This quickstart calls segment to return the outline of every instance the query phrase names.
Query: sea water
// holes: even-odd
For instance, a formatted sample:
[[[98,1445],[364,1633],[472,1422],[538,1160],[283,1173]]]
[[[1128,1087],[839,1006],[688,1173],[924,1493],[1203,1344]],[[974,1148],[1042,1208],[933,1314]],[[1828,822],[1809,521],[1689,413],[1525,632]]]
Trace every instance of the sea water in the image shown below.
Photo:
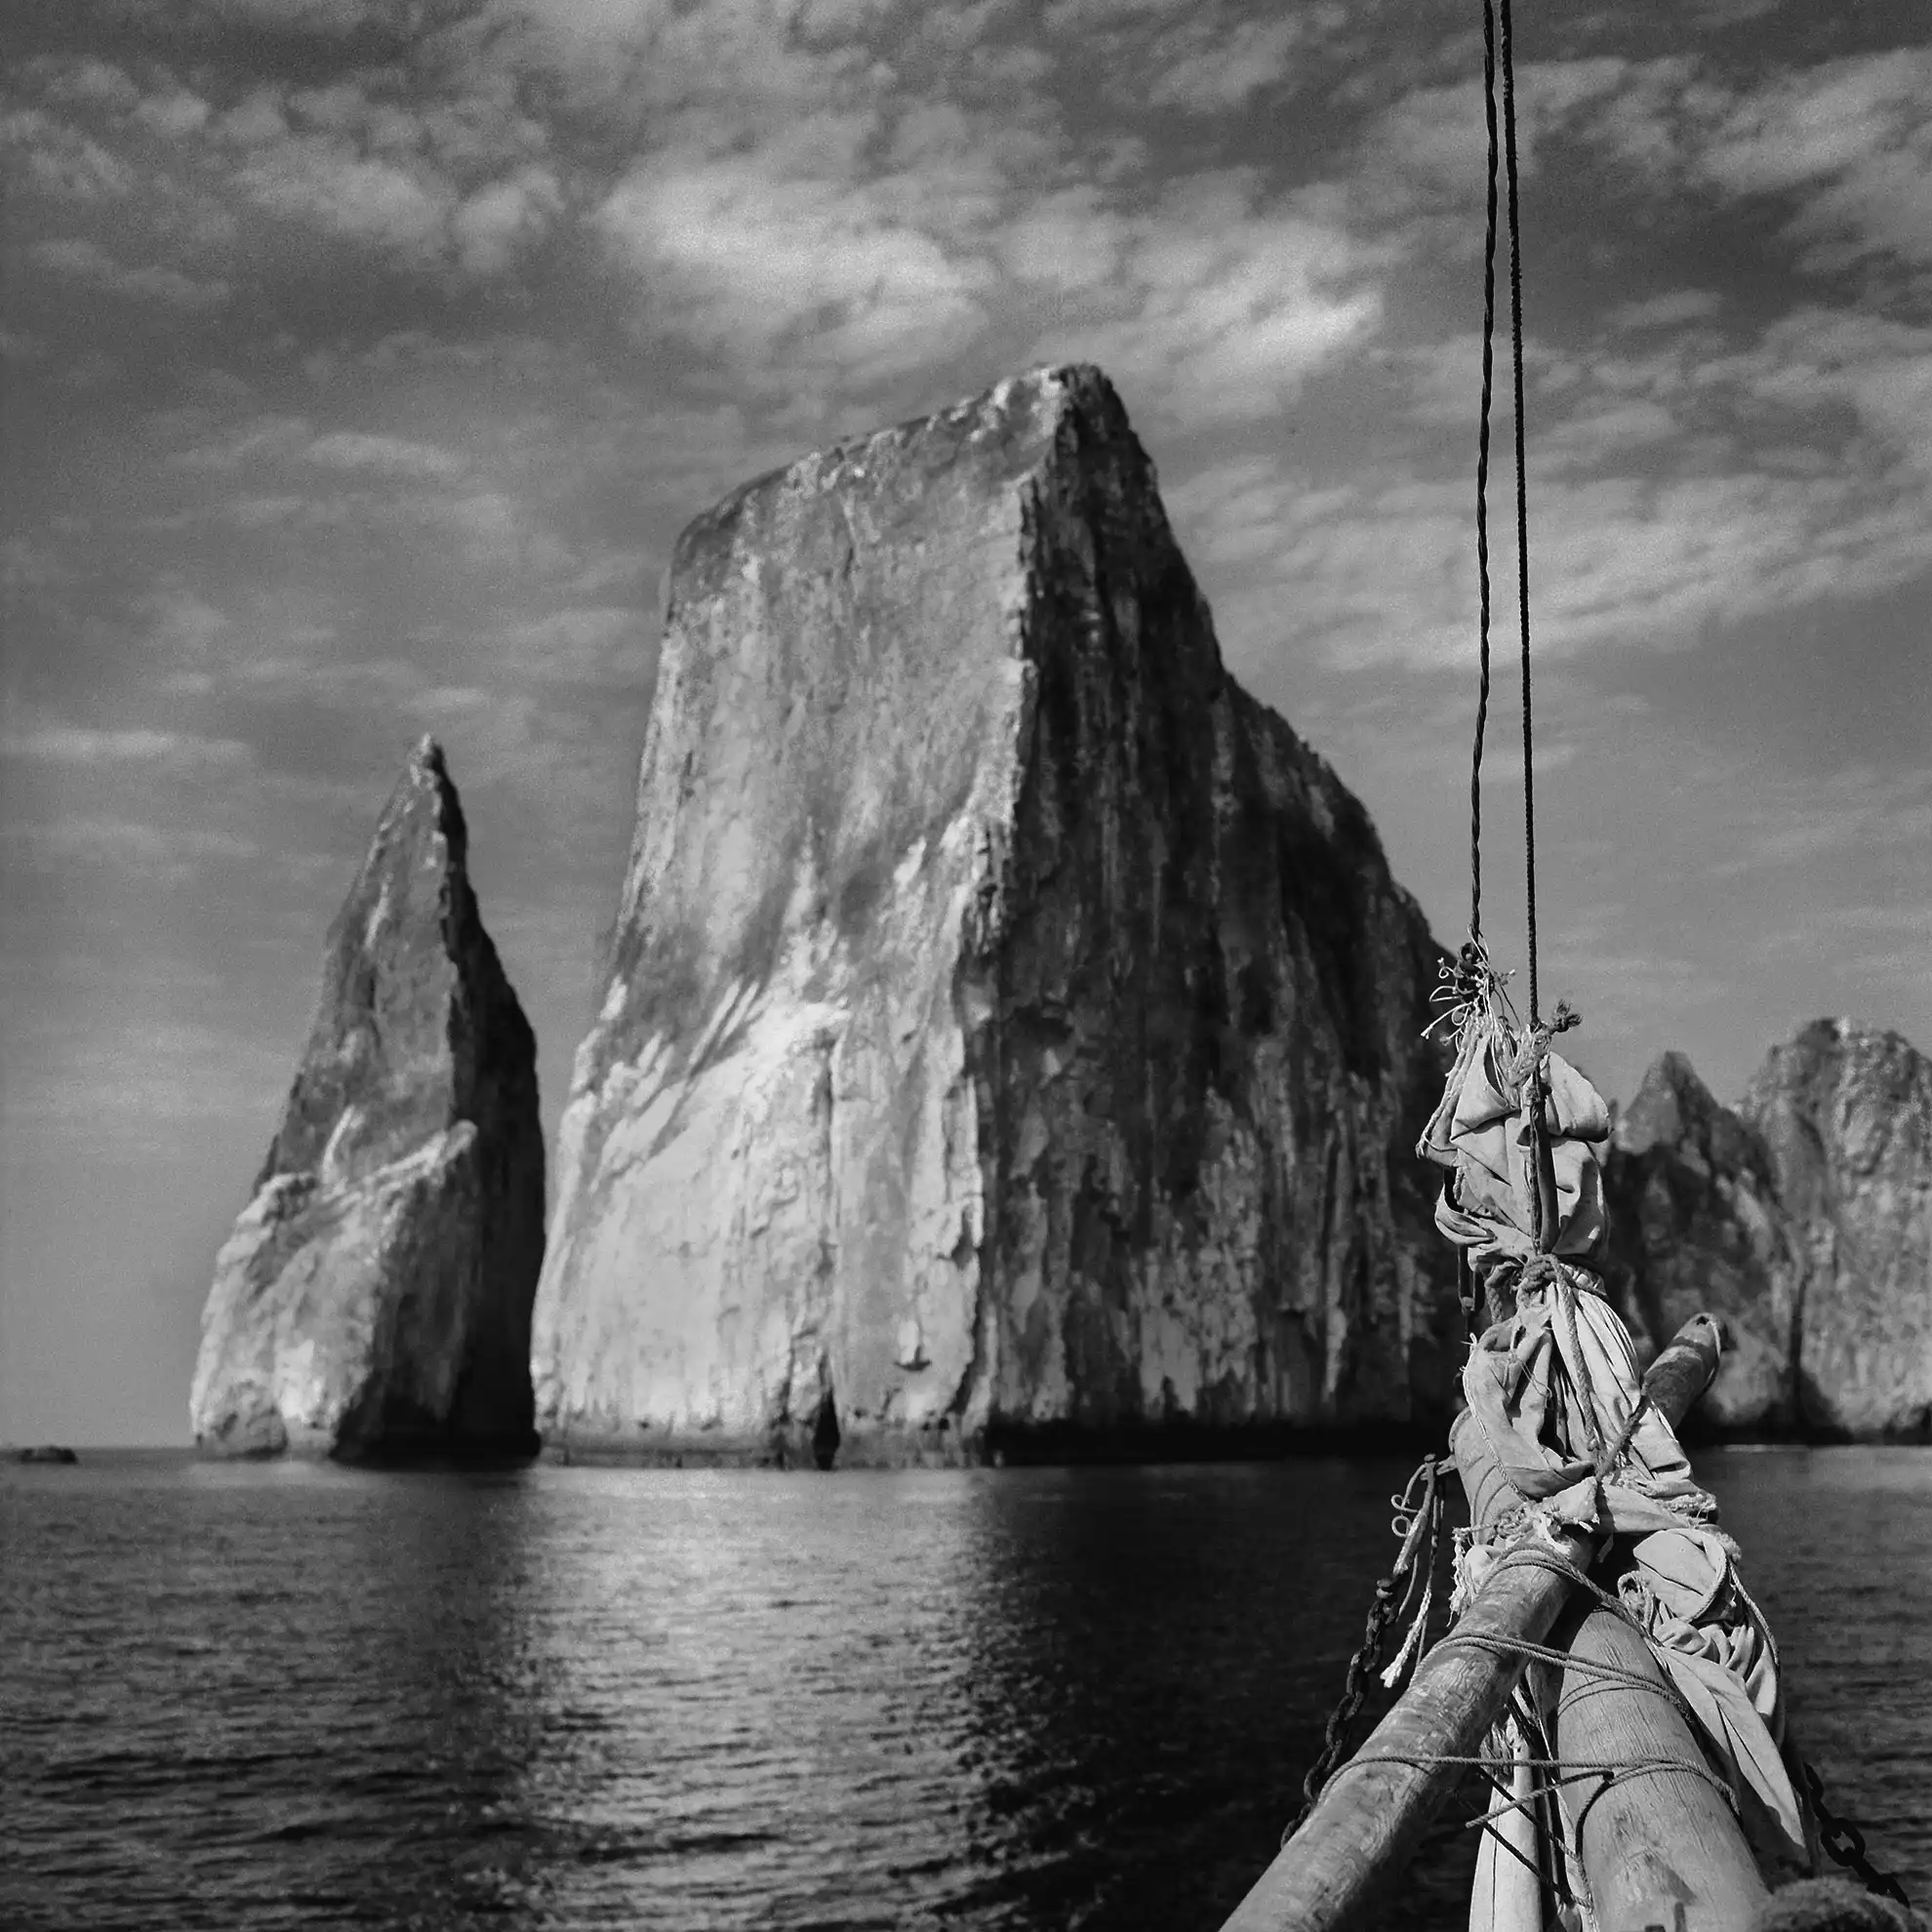
[[[0,1922],[11,1928],[1215,1928],[1270,1858],[1392,1548],[1389,1497],[1407,1471],[1395,1462],[1314,1460],[1250,1466],[832,1474],[535,1467],[506,1474],[389,1473],[102,1452],[72,1468],[0,1471]],[[1923,1904],[1932,1894],[1932,1451],[1841,1449],[1705,1452],[1698,1460],[1781,1643],[1794,1718],[1832,1796]],[[1388,1924],[1461,1925],[1474,1834],[1446,1818]]]

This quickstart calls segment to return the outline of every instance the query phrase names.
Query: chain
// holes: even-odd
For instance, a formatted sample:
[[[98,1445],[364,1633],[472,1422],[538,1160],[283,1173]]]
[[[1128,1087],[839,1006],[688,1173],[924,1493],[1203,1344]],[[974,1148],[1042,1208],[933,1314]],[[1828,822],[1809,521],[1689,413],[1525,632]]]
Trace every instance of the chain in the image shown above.
[[[1304,1779],[1304,1805],[1281,1836],[1284,1846],[1313,1810],[1320,1791],[1346,1754],[1348,1734],[1358,1716],[1372,1679],[1379,1667],[1388,1630],[1398,1614],[1405,1580],[1398,1574],[1378,1582],[1368,1614],[1363,1641],[1349,1661],[1344,1692],[1326,1723],[1324,1749]]]
[[[1855,1823],[1835,1816],[1827,1802],[1817,1769],[1806,1762],[1803,1773],[1811,1804],[1820,1824],[1822,1844],[1835,1863],[1855,1872],[1870,1892],[1890,1897],[1910,1910],[1911,1902],[1897,1876],[1876,1868],[1868,1855],[1863,1832]]]

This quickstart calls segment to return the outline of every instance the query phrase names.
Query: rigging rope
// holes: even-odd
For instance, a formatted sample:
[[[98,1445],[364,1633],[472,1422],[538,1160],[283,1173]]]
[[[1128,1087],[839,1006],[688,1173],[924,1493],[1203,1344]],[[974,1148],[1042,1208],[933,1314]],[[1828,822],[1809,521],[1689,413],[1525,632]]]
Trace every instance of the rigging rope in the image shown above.
[[[1480,414],[1475,493],[1479,602],[1479,685],[1470,785],[1470,942],[1481,946],[1481,766],[1490,691],[1490,645],[1491,600],[1487,524],[1487,488],[1490,452],[1490,423],[1493,396],[1493,355],[1495,313],[1495,264],[1498,202],[1498,127],[1495,83],[1496,59],[1494,15],[1489,0],[1484,0],[1484,92],[1488,144]]]
[[[1538,1174],[1529,1200],[1535,1253],[1520,1270],[1519,1286],[1561,1270],[1547,1252],[1556,1231],[1544,1224],[1557,1202],[1543,1121],[1541,1061],[1551,1036],[1578,1023],[1564,1000],[1546,1028],[1540,1016],[1519,176],[1515,110],[1511,0],[1484,0],[1484,94],[1488,145],[1484,258],[1481,401],[1475,488],[1479,590],[1479,683],[1470,784],[1470,921],[1459,966],[1444,965],[1434,1002],[1447,1002],[1455,1035],[1506,994],[1490,967],[1481,930],[1481,770],[1491,686],[1491,595],[1487,505],[1493,401],[1499,151],[1507,183],[1522,724],[1529,1018],[1514,1077],[1525,1083]],[[1696,1730],[1700,1723],[1668,1669],[1649,1674],[1503,1632],[1452,1629],[1433,1644],[1428,1641],[1439,1510],[1436,1478],[1454,1465],[1427,1458],[1395,1504],[1402,1549],[1391,1574],[1376,1586],[1362,1643],[1349,1660],[1343,1696],[1326,1722],[1323,1749],[1305,1778],[1301,1810],[1281,1835],[1285,1847],[1341,1774],[1375,1765],[1477,1770],[1504,1802],[1469,1823],[1524,1865],[1531,1863],[1495,1829],[1497,1819],[1518,1809],[1531,1815],[1541,1835],[1552,1829],[1545,1812],[1559,1789],[1592,1779],[1600,1781],[1571,1824],[1578,1835],[1589,1808],[1617,1785],[1635,1778],[1671,1775],[1703,1779],[1737,1812],[1738,1793],[1709,1765],[1669,1756],[1616,1760],[1561,1759],[1539,1729],[1541,1751],[1505,1760],[1494,1755],[1386,1751],[1345,1755],[1389,1633],[1420,1594],[1420,1610],[1384,1682],[1391,1690],[1417,1658],[1459,1648],[1535,1664],[1663,1698]],[[1860,1829],[1830,1811],[1815,1768],[1800,1766],[1824,1848],[1875,1892],[1906,1902],[1899,1880],[1871,1864]],[[1510,1566],[1549,1568],[1566,1578],[1633,1629],[1655,1656],[1667,1657],[1658,1638],[1624,1602],[1560,1553],[1521,1540],[1497,1560],[1487,1581]],[[1592,1467],[1599,1485],[1615,1470],[1651,1404],[1643,1389],[1613,1440],[1607,1437],[1586,1379],[1577,1389]],[[1505,1768],[1542,1773],[1542,1781],[1516,1795],[1498,1775]],[[1580,1357],[1573,1308],[1563,1301],[1571,1360]],[[1429,1527],[1428,1554],[1416,1562],[1424,1522]],[[1497,69],[1502,73],[1502,138],[1499,144]]]
[[[1528,1018],[1532,1029],[1539,1024],[1538,969],[1528,536],[1524,408],[1524,367],[1521,288],[1521,254],[1510,0],[1499,0],[1510,266],[1519,613],[1521,651],[1528,997]]]
[[[1519,631],[1521,654],[1528,996],[1530,1026],[1540,1020],[1535,849],[1532,698],[1519,180],[1513,68],[1513,37],[1510,0],[1484,0],[1484,94],[1488,145],[1485,232],[1481,398],[1476,483],[1477,552],[1479,584],[1479,691],[1471,774],[1471,944],[1481,948],[1481,768],[1490,691],[1491,596],[1487,500],[1493,386],[1499,148],[1497,92],[1498,65],[1502,73],[1502,162],[1507,181],[1507,221],[1509,229]],[[1500,64],[1497,44],[1500,16]]]

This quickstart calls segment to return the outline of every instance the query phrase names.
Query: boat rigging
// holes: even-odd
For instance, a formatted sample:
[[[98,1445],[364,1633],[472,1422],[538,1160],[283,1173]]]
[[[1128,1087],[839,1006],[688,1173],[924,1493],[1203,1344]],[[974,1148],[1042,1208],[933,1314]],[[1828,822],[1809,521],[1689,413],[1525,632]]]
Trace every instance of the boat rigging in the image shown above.
[[[1417,1152],[1446,1170],[1434,1220],[1454,1248],[1471,1343],[1446,1458],[1428,1457],[1394,1506],[1400,1553],[1375,1597],[1297,1821],[1223,1932],[1341,1932],[1389,1896],[1445,1801],[1474,1773],[1485,1782],[1470,1932],[1748,1932],[1775,1878],[1817,1871],[1822,1850],[1901,1904],[1905,1895],[1831,1814],[1786,1722],[1777,1648],[1674,1431],[1718,1368],[1718,1324],[1698,1315],[1644,1373],[1594,1266],[1605,1228],[1599,1159],[1611,1125],[1602,1098],[1551,1046],[1579,1018],[1564,1002],[1543,1018],[1539,981],[1520,207],[1511,0],[1483,0],[1487,170],[1480,417],[1475,484],[1479,678],[1470,785],[1470,909],[1468,936],[1433,995],[1454,1062]],[[1526,864],[1527,1016],[1517,1017],[1482,928],[1482,761],[1490,700],[1492,610],[1488,523],[1500,174],[1508,237]],[[1448,1630],[1429,1638],[1448,1474],[1461,1477],[1470,1521],[1455,1532]],[[1389,1634],[1408,1627],[1382,1682],[1408,1687],[1356,1753],[1347,1746]]]

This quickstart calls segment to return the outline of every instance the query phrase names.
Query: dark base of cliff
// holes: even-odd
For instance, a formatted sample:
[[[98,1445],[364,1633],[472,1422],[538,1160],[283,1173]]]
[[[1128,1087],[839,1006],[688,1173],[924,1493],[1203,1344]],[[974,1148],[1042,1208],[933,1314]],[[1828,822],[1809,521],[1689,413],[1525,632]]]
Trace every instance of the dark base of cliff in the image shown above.
[[[1743,1426],[1724,1426],[1705,1421],[1694,1412],[1676,1431],[1687,1449],[1722,1446],[1781,1446],[1821,1448],[1854,1446],[1932,1446],[1932,1413],[1902,1424],[1873,1430],[1855,1430],[1826,1422],[1765,1422]]]
[[[328,1459],[349,1467],[383,1469],[488,1469],[525,1466],[538,1458],[542,1448],[542,1436],[534,1429],[487,1436],[461,1436],[432,1432],[392,1434],[367,1445],[338,1445]]]
[[[1241,1462],[1339,1455],[1364,1457],[1425,1452],[1442,1445],[1447,1422],[1386,1422],[1327,1425],[1285,1421],[1217,1424],[1176,1420],[1160,1423],[992,1425],[986,1432],[977,1461],[997,1466],[1078,1466]]]
[[[410,1469],[497,1469],[525,1467],[536,1460],[542,1448],[541,1436],[534,1429],[485,1437],[455,1437],[446,1433],[401,1434],[370,1444],[328,1444],[250,1439],[240,1444],[212,1440],[197,1441],[196,1452],[204,1461],[221,1462],[326,1461],[349,1468]]]
[[[847,1426],[830,1456],[803,1430],[757,1436],[712,1430],[552,1435],[543,1443],[543,1460],[553,1464],[638,1468],[903,1469],[1114,1466],[1246,1462],[1303,1457],[1417,1454],[1442,1447],[1447,1422],[1334,1425],[1278,1422],[1219,1425],[1175,1421],[1163,1423],[996,1425],[974,1436],[941,1429],[875,1429]]]

